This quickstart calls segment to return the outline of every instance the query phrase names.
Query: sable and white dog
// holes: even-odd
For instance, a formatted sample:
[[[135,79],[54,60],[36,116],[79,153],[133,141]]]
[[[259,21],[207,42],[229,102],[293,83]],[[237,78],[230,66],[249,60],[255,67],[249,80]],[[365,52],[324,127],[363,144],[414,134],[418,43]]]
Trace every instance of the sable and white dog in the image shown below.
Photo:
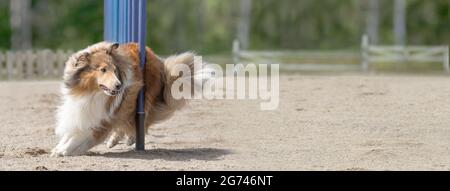
[[[109,138],[106,146],[113,147],[121,140],[126,137],[128,146],[135,142],[135,120],[136,102],[139,90],[143,88],[145,95],[145,122],[146,132],[150,125],[168,118],[177,110],[183,107],[186,103],[186,99],[174,99],[171,93],[171,86],[178,79],[190,80],[194,83],[190,88],[195,89],[197,85],[196,76],[202,73],[201,69],[194,69],[194,54],[186,53],[162,59],[155,55],[150,48],[146,48],[146,63],[143,73],[139,66],[139,49],[137,44],[131,43],[122,45],[106,42],[101,42],[90,46],[72,55],[66,63],[63,79],[64,83],[62,90],[63,102],[57,111],[57,125],[55,131],[60,140],[56,147],[52,151],[52,156],[80,155]],[[183,67],[191,70],[186,73],[180,73]]]

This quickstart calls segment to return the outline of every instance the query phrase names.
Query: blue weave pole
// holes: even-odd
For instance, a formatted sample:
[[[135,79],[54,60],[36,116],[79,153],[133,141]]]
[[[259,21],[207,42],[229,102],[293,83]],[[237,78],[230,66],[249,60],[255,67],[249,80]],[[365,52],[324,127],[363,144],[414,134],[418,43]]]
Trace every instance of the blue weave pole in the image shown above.
[[[122,43],[135,42],[139,44],[139,50],[140,66],[143,72],[144,71],[146,56],[145,44],[146,38],[146,0],[104,0],[104,40],[106,41]],[[144,128],[145,122],[144,99],[144,92],[142,89],[139,93],[137,102],[136,123],[136,150],[141,151],[145,150],[145,135]]]

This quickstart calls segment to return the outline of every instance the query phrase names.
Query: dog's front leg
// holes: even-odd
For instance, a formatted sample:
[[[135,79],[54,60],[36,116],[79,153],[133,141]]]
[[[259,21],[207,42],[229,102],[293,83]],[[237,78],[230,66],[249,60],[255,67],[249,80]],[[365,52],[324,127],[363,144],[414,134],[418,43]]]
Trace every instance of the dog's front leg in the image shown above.
[[[128,146],[132,146],[136,141],[136,124],[135,120],[132,120],[131,122],[127,124],[125,129],[126,141],[126,145]]]
[[[106,143],[108,148],[112,148],[116,146],[124,137],[126,138],[126,145],[129,146],[133,145],[135,142],[136,141],[135,136],[134,134],[126,134],[126,137],[125,134],[125,133],[120,131],[117,131],[113,132]]]
[[[90,149],[103,141],[106,137],[107,133],[103,130],[96,130],[91,129],[87,130],[79,130],[68,133],[64,135],[56,147],[52,151],[51,156],[57,157],[62,156],[68,156],[81,155],[86,153]]]
[[[124,133],[123,132],[118,130],[114,130],[114,131],[111,135],[107,142],[107,146],[108,148],[112,148],[118,144],[123,138],[124,137]]]
[[[93,137],[91,132],[87,132],[79,131],[79,130],[75,132],[71,132],[64,135],[63,136],[56,147],[52,150],[52,154],[51,155],[55,157],[64,156],[68,156],[72,155],[81,154],[83,154],[79,152],[83,149],[87,151],[88,150],[83,148],[87,147],[90,143],[91,145],[90,137]],[[76,154],[75,151],[79,151]]]

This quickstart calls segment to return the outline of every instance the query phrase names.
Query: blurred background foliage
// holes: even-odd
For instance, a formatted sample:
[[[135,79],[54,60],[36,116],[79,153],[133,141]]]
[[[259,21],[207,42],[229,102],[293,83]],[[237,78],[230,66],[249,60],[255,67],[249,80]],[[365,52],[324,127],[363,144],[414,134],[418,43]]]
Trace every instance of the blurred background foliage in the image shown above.
[[[254,50],[265,49],[277,50],[282,49],[310,49],[319,50],[342,49],[359,49],[361,36],[366,32],[367,0],[253,0],[251,6],[249,28],[249,48]],[[148,0],[148,43],[157,53],[166,54],[188,50],[192,50],[204,54],[230,54],[232,42],[237,37],[241,0]],[[31,0],[30,12],[31,16],[32,44],[35,49],[47,48],[54,49],[79,49],[103,39],[103,0]],[[449,44],[449,0],[406,0],[406,28],[407,32],[406,41],[409,45],[432,45]],[[393,21],[393,0],[379,0],[379,44],[394,44]],[[0,49],[11,49],[10,0],[0,0]]]

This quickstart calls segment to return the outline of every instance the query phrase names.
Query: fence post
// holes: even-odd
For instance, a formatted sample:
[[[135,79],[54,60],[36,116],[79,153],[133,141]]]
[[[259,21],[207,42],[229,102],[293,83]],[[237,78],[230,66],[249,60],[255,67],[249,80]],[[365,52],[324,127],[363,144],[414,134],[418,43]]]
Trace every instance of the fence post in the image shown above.
[[[361,62],[361,68],[363,72],[367,72],[369,68],[369,40],[367,35],[365,33],[362,38],[361,51],[362,49],[361,57],[362,61]]]
[[[64,70],[64,62],[68,59],[66,58],[65,57],[65,52],[62,50],[57,50],[55,53],[56,67],[56,71],[54,71],[55,73],[53,74],[57,77],[61,76]]]
[[[15,60],[16,78],[18,79],[22,79],[26,76],[25,75],[26,66],[24,66],[26,63],[26,52],[24,51],[17,51],[15,55]]]
[[[26,79],[32,79],[34,76],[34,69],[35,55],[32,50],[28,50],[24,53],[26,69],[25,76]]]
[[[4,74],[3,75],[4,70],[4,66],[3,64],[5,60],[5,56],[1,51],[0,53],[0,79],[2,79],[2,78]]]
[[[410,58],[412,53],[411,52],[406,46],[402,45],[399,47],[401,47],[401,51],[402,53],[401,58],[401,62],[405,63],[409,61],[409,57]]]
[[[7,72],[7,76],[8,80],[11,80],[13,77],[13,72],[14,56],[14,52],[10,51],[7,51],[6,56],[6,62]]]
[[[449,47],[447,47],[449,46],[445,47],[444,56],[444,69],[446,73],[450,73],[449,58]]]
[[[233,42],[232,51],[233,56],[233,60],[234,64],[238,64],[240,61],[240,45],[238,40],[236,38]]]
[[[41,50],[36,52],[37,56],[36,57],[37,70],[38,72],[37,76],[39,77],[43,77],[47,76],[48,72],[47,67],[49,63],[47,60],[47,58],[48,50]]]
[[[56,75],[59,74],[55,71],[57,67],[57,56],[56,51],[49,51],[47,57],[47,68],[50,76],[53,77],[61,77]]]

